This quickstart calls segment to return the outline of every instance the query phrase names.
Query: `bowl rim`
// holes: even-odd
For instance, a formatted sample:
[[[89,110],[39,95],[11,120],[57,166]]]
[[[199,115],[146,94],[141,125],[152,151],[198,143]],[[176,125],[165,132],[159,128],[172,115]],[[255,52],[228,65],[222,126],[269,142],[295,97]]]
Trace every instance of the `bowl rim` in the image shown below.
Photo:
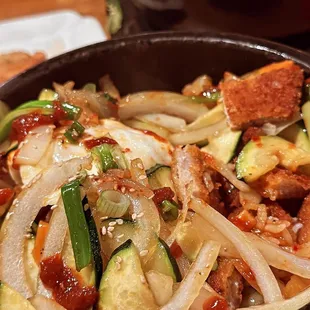
[[[99,52],[112,51],[130,45],[154,44],[159,43],[176,41],[181,42],[206,43],[223,46],[234,46],[239,47],[245,50],[254,51],[262,51],[268,54],[279,56],[285,59],[290,59],[302,66],[310,73],[310,53],[279,43],[266,39],[230,32],[223,32],[205,31],[201,32],[187,31],[164,31],[160,32],[147,32],[130,36],[117,38],[89,45],[60,55],[47,60],[25,71],[0,85],[0,101],[3,94],[12,93],[22,85],[25,80],[32,80],[43,74],[47,74],[56,67],[60,67],[66,63],[74,62],[78,59],[90,58],[92,54]]]

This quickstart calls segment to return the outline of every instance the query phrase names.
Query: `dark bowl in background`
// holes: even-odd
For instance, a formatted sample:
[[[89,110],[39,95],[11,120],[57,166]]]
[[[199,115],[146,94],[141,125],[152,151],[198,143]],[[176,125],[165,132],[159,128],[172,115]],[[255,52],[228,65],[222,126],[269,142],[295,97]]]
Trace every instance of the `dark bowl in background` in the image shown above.
[[[241,35],[224,33],[220,34],[210,33],[151,33],[113,40],[85,47],[62,55],[47,61],[18,76],[5,84],[0,89],[0,99],[14,107],[26,101],[36,98],[42,88],[51,87],[53,82],[63,83],[69,80],[75,81],[77,87],[89,82],[97,82],[100,77],[108,73],[122,94],[144,90],[165,90],[180,91],[183,86],[198,76],[205,73],[213,77],[216,82],[223,76],[224,71],[230,71],[236,74],[242,74],[272,62],[287,59],[292,59],[304,69],[306,76],[310,76],[310,54],[273,42]]]

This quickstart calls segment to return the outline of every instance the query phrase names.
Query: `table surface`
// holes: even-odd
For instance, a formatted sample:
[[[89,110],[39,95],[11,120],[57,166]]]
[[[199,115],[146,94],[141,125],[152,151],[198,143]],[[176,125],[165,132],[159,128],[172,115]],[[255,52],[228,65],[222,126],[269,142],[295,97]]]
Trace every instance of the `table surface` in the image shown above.
[[[27,15],[37,14],[54,10],[70,9],[78,12],[83,15],[90,15],[96,18],[100,22],[105,30],[106,24],[106,0],[0,0],[0,20],[15,18]]]

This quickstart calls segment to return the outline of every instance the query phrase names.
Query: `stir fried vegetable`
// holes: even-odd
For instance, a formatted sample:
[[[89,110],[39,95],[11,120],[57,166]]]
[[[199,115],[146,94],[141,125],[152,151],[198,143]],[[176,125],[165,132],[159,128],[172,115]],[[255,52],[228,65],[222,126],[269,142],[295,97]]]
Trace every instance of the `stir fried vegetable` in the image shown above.
[[[82,89],[74,89],[74,83],[54,84],[55,90],[43,88],[37,100],[24,103],[10,112],[5,108],[0,124],[0,219],[0,307],[26,309],[134,309],[180,309],[253,309],[285,309],[296,310],[310,302],[310,143],[309,136],[310,108],[308,95],[309,81],[304,79],[302,69],[291,61],[284,61],[261,68],[239,77],[227,72],[217,86],[208,75],[202,75],[184,87],[181,94],[164,91],[145,91],[123,97],[108,75],[86,84]]]
[[[80,182],[76,180],[63,186],[61,190],[62,193],[62,197],[68,221],[70,234],[71,237],[74,254],[77,270],[79,271],[88,265],[91,261],[92,256],[89,233],[85,217],[81,200],[80,191]]]

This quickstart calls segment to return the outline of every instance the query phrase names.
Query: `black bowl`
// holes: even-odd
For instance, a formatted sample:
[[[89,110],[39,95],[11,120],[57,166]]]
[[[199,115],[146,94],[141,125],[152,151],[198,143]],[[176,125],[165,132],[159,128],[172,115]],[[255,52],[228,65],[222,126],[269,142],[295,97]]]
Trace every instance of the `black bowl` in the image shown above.
[[[155,33],[135,36],[122,39],[113,40],[93,45],[70,52],[47,61],[9,81],[0,88],[0,99],[13,107],[29,100],[36,98],[42,88],[51,87],[53,81],[61,83],[70,80],[76,81],[77,88],[88,82],[96,82],[102,75],[109,73],[122,94],[144,90],[165,90],[180,91],[183,86],[205,72],[217,81],[222,77],[224,71],[230,71],[237,74],[242,74],[271,62],[291,59],[301,66],[305,71],[306,75],[310,75],[310,54],[279,44],[264,40],[236,34],[221,34],[207,33],[203,34],[183,33]]]

